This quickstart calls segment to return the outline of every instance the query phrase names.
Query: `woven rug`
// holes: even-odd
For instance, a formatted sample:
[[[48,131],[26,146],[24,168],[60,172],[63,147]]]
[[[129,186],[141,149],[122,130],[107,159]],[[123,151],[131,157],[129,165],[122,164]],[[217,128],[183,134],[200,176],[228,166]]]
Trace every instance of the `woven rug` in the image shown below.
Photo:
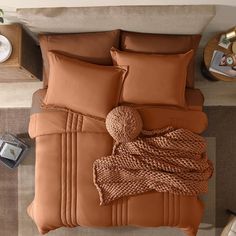
[[[18,218],[19,222],[18,227],[18,236],[39,236],[37,229],[34,223],[28,216],[26,212],[26,208],[31,202],[34,196],[34,152],[32,148],[31,153],[19,167],[18,170],[18,182],[19,180],[18,189]],[[178,229],[166,229],[166,227],[160,228],[147,228],[149,229],[141,228],[133,228],[130,227],[126,228],[115,228],[103,229],[81,228],[68,229],[64,228],[54,231],[49,233],[50,236],[72,236],[76,235],[81,236],[114,236],[118,235],[127,236],[141,236],[145,235],[150,236],[178,236],[185,235]],[[210,224],[214,224],[215,220],[215,177],[213,177],[210,182],[210,190],[208,194],[204,198],[206,206],[205,214],[202,222]],[[215,159],[215,138],[208,138],[208,149],[209,157],[214,163]]]
[[[203,197],[206,208],[204,217],[202,222],[218,225],[219,219],[223,219],[225,223],[227,220],[227,216],[224,211],[225,205],[232,208],[236,198],[230,199],[228,193],[233,197],[236,191],[227,184],[229,178],[228,174],[221,175],[220,177],[225,184],[221,186],[215,183],[218,181],[218,173],[223,171],[222,162],[226,162],[226,165],[232,175],[234,170],[232,161],[236,161],[230,157],[236,153],[234,141],[228,138],[233,138],[235,131],[231,126],[236,120],[236,109],[227,107],[209,107],[205,109],[208,114],[210,122],[209,128],[205,135],[208,141],[208,153],[209,157],[216,165],[216,176],[214,175],[210,182],[209,193]],[[26,213],[26,208],[33,199],[34,191],[34,160],[35,156],[33,143],[31,143],[32,148],[22,164],[16,171],[8,170],[6,167],[0,166],[0,236],[39,236],[35,225]],[[137,236],[141,235],[154,236],[179,236],[184,234],[178,229],[154,228],[133,228],[129,227],[127,228],[92,229],[90,228],[60,229],[48,234],[54,236],[72,236],[76,235],[81,236],[114,236],[119,235],[126,236]],[[5,123],[5,129],[7,126],[7,131],[15,133],[23,133],[27,131],[29,110],[23,109],[20,111],[17,109],[4,110],[9,114],[2,115],[0,108],[0,121]],[[213,231],[199,230],[198,236],[205,236],[221,235]],[[218,191],[220,186],[221,191]],[[225,121],[220,123],[223,119]],[[16,119],[19,123],[15,122]],[[224,199],[227,199],[227,203]],[[205,227],[203,224],[201,227]]]
[[[215,198],[216,200],[215,206],[216,212],[216,224],[219,228],[225,226],[228,220],[228,216],[226,213],[226,209],[230,209],[236,211],[236,187],[235,189],[236,171],[235,169],[236,165],[236,106],[219,106],[217,107],[205,107],[205,112],[207,113],[209,121],[209,125],[207,130],[204,135],[210,137],[216,137],[216,180],[216,196]]]
[[[5,108],[7,109],[0,109],[0,133],[7,132],[9,132],[15,134],[27,133],[29,120],[30,109],[26,108],[19,108],[15,109],[9,108]]]
[[[18,236],[18,170],[11,170],[0,164],[0,236]],[[29,116],[29,109],[25,109],[19,108],[21,109],[0,109],[0,134],[4,132],[9,132],[15,134],[26,133],[28,128]]]
[[[0,166],[0,235],[3,236],[17,236],[18,230],[18,197],[17,184],[18,186],[17,171],[13,171],[8,169],[4,166]]]

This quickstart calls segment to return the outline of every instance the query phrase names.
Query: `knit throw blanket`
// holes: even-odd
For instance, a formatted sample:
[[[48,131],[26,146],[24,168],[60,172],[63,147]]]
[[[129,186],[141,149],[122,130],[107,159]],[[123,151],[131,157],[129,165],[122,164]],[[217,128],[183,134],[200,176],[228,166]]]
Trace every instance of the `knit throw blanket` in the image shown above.
[[[213,166],[210,160],[208,160],[206,153],[206,142],[204,138],[185,129],[176,129],[169,127],[164,129],[150,133],[149,132],[135,140],[130,142],[117,144],[115,145],[111,156],[104,157],[95,161],[93,167],[94,183],[99,193],[100,201],[101,205],[107,204],[114,200],[122,197],[140,194],[150,191],[165,192],[169,192],[175,194],[194,196],[207,192],[208,188],[208,179],[212,176],[213,170]]]

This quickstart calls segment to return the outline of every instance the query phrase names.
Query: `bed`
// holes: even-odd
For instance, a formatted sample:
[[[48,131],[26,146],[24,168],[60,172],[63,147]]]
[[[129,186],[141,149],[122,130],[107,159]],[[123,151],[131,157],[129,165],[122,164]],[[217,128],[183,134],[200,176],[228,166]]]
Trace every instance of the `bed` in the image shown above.
[[[75,227],[79,226],[96,227],[132,226],[147,227],[169,226],[181,228],[187,235],[192,236],[196,235],[203,213],[204,207],[198,195],[190,196],[182,194],[174,194],[167,191],[162,192],[150,191],[140,194],[122,197],[107,204],[101,204],[98,192],[94,183],[94,162],[102,157],[112,155],[114,142],[106,127],[106,117],[110,111],[118,106],[132,107],[140,114],[143,130],[158,130],[170,126],[176,129],[185,129],[199,135],[206,130],[208,121],[206,115],[202,110],[204,99],[200,90],[194,88],[194,60],[200,39],[200,34],[175,35],[140,33],[120,30],[102,32],[71,34],[43,34],[39,37],[44,63],[44,88],[34,93],[29,128],[29,135],[36,140],[36,156],[35,197],[28,209],[28,213],[35,222],[40,233],[44,234],[60,227]],[[145,81],[143,75],[145,71]]]

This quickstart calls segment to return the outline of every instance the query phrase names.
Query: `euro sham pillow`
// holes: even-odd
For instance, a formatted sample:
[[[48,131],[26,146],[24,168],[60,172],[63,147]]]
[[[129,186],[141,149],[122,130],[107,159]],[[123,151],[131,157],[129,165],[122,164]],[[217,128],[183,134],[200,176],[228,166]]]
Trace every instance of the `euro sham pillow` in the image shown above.
[[[49,52],[48,55],[50,67],[49,82],[46,97],[45,95],[44,104],[48,106],[60,107],[65,108],[87,115],[96,116],[96,117],[105,118],[109,111],[118,105],[123,82],[127,71],[127,67],[117,66],[102,66],[89,63],[73,58],[53,52]]]
[[[120,48],[122,51],[137,52],[148,53],[171,54],[187,53],[189,50],[193,50],[193,56],[189,63],[187,77],[186,86],[190,88],[194,88],[194,83],[195,77],[194,79],[195,58],[196,52],[202,35],[178,35],[156,34],[140,33],[124,31],[121,31],[121,37]]]
[[[163,55],[165,54],[156,54],[136,53],[120,51],[112,47],[111,52],[114,65],[126,65],[129,67],[129,71],[123,86],[121,98],[121,103],[144,104],[149,104],[172,105],[181,107],[185,106],[185,93],[187,70],[190,61],[193,55],[193,50],[183,54]]]
[[[48,51],[57,51],[61,53],[61,54],[70,55],[74,56],[82,60],[93,63],[97,64],[106,65],[112,65],[112,60],[110,54],[110,50],[112,46],[117,47],[119,44],[120,30],[114,30],[114,31],[87,33],[62,34],[48,34],[40,35],[39,39],[42,55],[44,63],[44,86],[47,86],[48,82],[49,72],[49,64],[47,54]]]

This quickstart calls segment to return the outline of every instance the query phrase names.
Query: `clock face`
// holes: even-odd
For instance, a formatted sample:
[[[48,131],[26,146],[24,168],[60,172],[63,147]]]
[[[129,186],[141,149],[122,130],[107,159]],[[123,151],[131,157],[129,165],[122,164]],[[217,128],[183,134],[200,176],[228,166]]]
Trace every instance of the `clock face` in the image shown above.
[[[226,60],[228,65],[233,65],[234,63],[234,61],[232,57],[227,57],[227,59]]]
[[[1,63],[7,60],[10,56],[12,52],[12,46],[10,42],[5,36],[1,35],[0,36],[0,63]]]

